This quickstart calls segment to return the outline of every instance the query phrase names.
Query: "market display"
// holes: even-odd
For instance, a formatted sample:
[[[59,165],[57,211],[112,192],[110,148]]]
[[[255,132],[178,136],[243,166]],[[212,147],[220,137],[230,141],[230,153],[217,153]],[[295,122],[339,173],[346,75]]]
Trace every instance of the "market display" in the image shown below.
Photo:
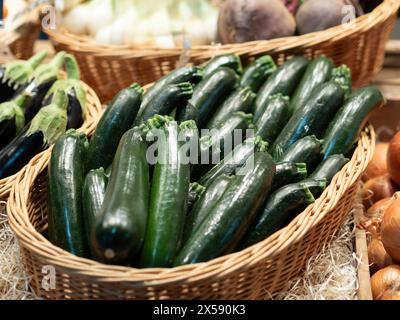
[[[4,179],[15,174],[21,169],[36,155],[50,146],[70,128],[79,128],[83,123],[86,112],[86,94],[79,80],[79,70],[74,57],[63,52],[58,53],[49,63],[42,63],[47,54],[46,52],[41,52],[27,61],[14,61],[8,62],[0,67],[1,80],[0,129],[1,142],[0,159],[0,179]],[[67,74],[65,79],[60,79],[60,72],[64,66]]]
[[[345,66],[335,67],[331,60],[322,56],[310,61],[302,57],[294,57],[278,67],[269,56],[259,58],[244,69],[238,56],[226,54],[214,58],[200,66],[179,68],[158,81],[145,91],[137,84],[121,91],[109,105],[92,137],[88,137],[73,130],[66,133],[56,144],[52,153],[49,168],[49,238],[52,243],[76,255],[93,259],[110,264],[127,265],[141,268],[170,267],[208,261],[217,257],[246,248],[266,238],[285,226],[321,195],[332,179],[348,161],[370,111],[382,105],[384,100],[379,90],[373,86],[363,87],[351,93],[351,71]],[[148,152],[157,145],[156,159],[153,163],[149,161]],[[226,144],[236,131],[240,133],[241,141]],[[153,144],[157,132],[163,132],[164,143]],[[251,128],[256,135],[248,138],[244,133]],[[184,152],[179,152],[188,142],[190,146]],[[203,129],[215,129],[210,131],[203,135]]]

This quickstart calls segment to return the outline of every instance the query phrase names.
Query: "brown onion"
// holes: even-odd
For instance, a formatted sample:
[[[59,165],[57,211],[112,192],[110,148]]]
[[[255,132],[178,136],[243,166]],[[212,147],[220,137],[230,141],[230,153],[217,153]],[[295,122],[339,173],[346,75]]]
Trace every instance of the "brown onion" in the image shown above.
[[[369,180],[364,184],[363,197],[364,201],[364,205],[368,208],[377,202],[385,198],[392,197],[392,196],[396,190],[389,176],[385,175],[381,176]]]
[[[398,184],[400,184],[400,132],[398,132],[393,138],[390,143],[389,146],[387,154],[387,168],[392,180]]]
[[[394,261],[400,262],[400,198],[394,199],[390,206],[385,210],[382,220],[381,229],[381,234],[382,242],[388,254],[392,257]]]
[[[388,143],[378,143],[377,145],[376,143],[375,151],[371,161],[367,167],[364,173],[363,178],[364,181],[367,181],[376,177],[388,174],[387,161],[387,156],[389,145]]]
[[[377,300],[381,300],[385,297],[392,296],[392,297],[398,295],[400,292],[400,266],[392,265],[380,270],[373,275],[371,279],[371,285],[373,297]]]
[[[380,239],[376,238],[373,237],[371,241],[368,246],[368,255],[370,266],[371,275],[383,268],[388,266],[392,264],[392,259],[387,253]]]
[[[371,206],[361,219],[360,224],[362,228],[372,235],[380,238],[380,229],[382,218],[384,212],[394,199],[390,198],[384,198]]]

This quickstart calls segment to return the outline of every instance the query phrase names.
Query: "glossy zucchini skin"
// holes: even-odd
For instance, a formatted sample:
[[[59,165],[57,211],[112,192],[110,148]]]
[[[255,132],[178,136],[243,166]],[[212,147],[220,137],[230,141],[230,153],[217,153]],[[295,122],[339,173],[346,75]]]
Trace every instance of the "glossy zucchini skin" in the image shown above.
[[[168,85],[161,90],[159,94],[154,96],[149,102],[146,108],[142,112],[135,120],[135,125],[139,125],[144,122],[156,115],[169,115],[175,108],[179,109],[185,107],[188,101],[191,97],[193,93],[192,85],[188,82],[184,82],[177,84],[172,84]]]
[[[175,121],[165,124],[163,129],[166,136],[166,143],[159,146],[158,153],[158,162],[155,164],[152,181],[148,224],[143,248],[141,254],[140,263],[141,267],[170,267],[172,264],[181,245],[183,233],[184,223],[187,211],[189,186],[190,180],[190,163],[183,163],[183,155],[179,150],[181,143],[178,139],[180,129]],[[174,160],[170,161],[171,154]]]
[[[184,235],[184,243],[202,223],[212,209],[217,203],[220,199],[223,194],[230,183],[234,178],[233,176],[228,176],[223,174],[219,176],[206,188],[201,196],[195,204],[192,210],[188,214],[185,224]]]
[[[323,141],[319,140],[314,136],[308,136],[296,141],[280,159],[279,157],[279,162],[287,162],[302,163],[306,163],[307,169],[311,172],[320,161],[322,157],[321,151]]]
[[[208,129],[214,129],[218,128],[220,124],[226,121],[231,117],[233,113],[238,112],[242,112],[246,113],[250,112],[253,106],[256,96],[249,88],[245,87],[246,88],[240,88],[231,94],[227,99],[218,109],[207,124],[206,127]]]
[[[258,93],[258,92],[261,87],[265,82],[272,74],[272,73],[276,71],[277,67],[271,56],[266,55],[259,58],[249,65],[245,70],[241,78],[240,83],[240,87],[247,87],[251,89],[254,93]]]
[[[92,248],[90,239],[94,236],[92,233],[95,229],[95,224],[97,219],[99,219],[101,212],[101,208],[103,204],[105,196],[108,179],[103,168],[99,168],[101,169],[92,170],[87,174],[84,180],[82,193],[83,205],[84,227],[85,225],[86,238],[88,242],[90,247],[91,255],[93,256],[94,249]]]
[[[268,98],[271,96],[279,93],[285,96],[291,96],[294,91],[301,80],[306,69],[309,63],[307,59],[303,57],[296,57],[287,61],[274,72],[263,85],[259,91],[258,96],[255,103],[254,114],[254,120],[257,121],[264,111],[264,107]]]
[[[140,252],[144,239],[148,216],[149,193],[150,189],[149,176],[149,168],[146,157],[147,143],[143,138],[141,130],[134,128],[126,132],[121,139],[113,163],[111,176],[108,183],[104,200],[98,219],[96,219],[95,226],[91,240],[95,255],[98,259],[107,263],[123,264],[132,262],[136,255]]]
[[[205,64],[204,65],[204,77],[207,77],[218,69],[222,67],[224,67],[232,69],[236,74],[240,75],[243,73],[243,69],[240,58],[237,55],[233,54],[224,54],[215,57],[210,60]]]
[[[315,194],[317,194],[325,189],[326,185],[326,181],[322,180],[311,180],[303,182],[288,185],[279,189],[272,194],[265,203],[254,223],[240,243],[239,249],[243,249],[264,240],[271,235],[288,224],[288,223],[294,219],[297,214],[304,210],[307,206],[315,201],[313,193],[310,189],[312,188]]]
[[[319,179],[326,179],[328,183],[330,183],[336,174],[343,168],[345,164],[349,162],[349,159],[346,158],[342,155],[332,155],[324,160],[316,170],[311,174],[309,178],[314,180]]]
[[[84,224],[82,208],[82,188],[85,174],[83,164],[87,149],[87,140],[85,135],[72,130],[67,132],[54,146],[51,157],[48,172],[48,213],[49,237],[51,242],[61,248],[75,255],[83,257],[87,255],[87,243],[86,234],[84,230]]]
[[[270,151],[274,159],[278,159],[298,140],[307,136],[314,135],[318,137],[321,137],[339,109],[340,109],[344,101],[344,91],[339,85],[334,82],[328,82],[317,87],[312,95],[305,105],[294,113],[275,141]]]
[[[346,155],[352,148],[355,144],[360,133],[368,118],[368,116],[374,109],[383,105],[385,100],[379,89],[375,86],[367,86],[353,92],[345,103],[343,107],[339,110],[326,131],[323,137],[324,143],[323,149],[324,159],[326,159],[330,156],[336,154],[342,154]]]
[[[311,61],[307,68],[303,77],[299,85],[293,95],[290,105],[289,110],[289,114],[292,115],[299,109],[302,109],[308,100],[311,96],[315,88],[322,84],[326,82],[330,79],[334,65],[333,61],[329,59],[324,55],[321,56]]]
[[[264,112],[255,124],[255,136],[260,136],[264,140],[270,144],[271,146],[279,135],[281,131],[285,126],[289,118],[289,98],[285,97],[280,94],[271,96],[267,99]]]
[[[304,163],[283,162],[276,165],[276,173],[274,179],[273,185],[271,188],[271,193],[285,186],[290,184],[299,182],[304,180],[307,176],[307,171],[306,164]]]
[[[108,168],[112,162],[120,140],[124,133],[131,128],[136,117],[142,100],[143,90],[138,84],[133,84],[131,87],[124,89],[117,94],[106,110],[101,118],[97,127],[90,141],[88,153],[86,162],[88,171],[100,168]]]
[[[245,233],[268,194],[275,172],[275,163],[267,152],[256,152],[252,158],[254,167],[245,174],[236,176],[229,184],[221,198],[211,210],[203,222],[189,238],[181,250],[174,263],[175,266],[195,263],[207,261],[232,251]]]
[[[239,78],[233,70],[222,66],[206,77],[198,84],[194,90],[192,98],[188,101],[188,108],[194,107],[197,112],[195,119],[188,119],[178,114],[178,119],[181,121],[192,120],[196,120],[199,128],[204,128],[218,107],[237,87]],[[184,108],[182,113],[187,113]]]

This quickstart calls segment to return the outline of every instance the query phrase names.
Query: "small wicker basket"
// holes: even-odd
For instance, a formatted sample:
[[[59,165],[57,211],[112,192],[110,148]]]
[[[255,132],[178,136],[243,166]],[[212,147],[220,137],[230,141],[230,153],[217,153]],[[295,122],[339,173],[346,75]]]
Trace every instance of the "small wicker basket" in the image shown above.
[[[356,19],[351,26],[343,25],[331,28],[327,30],[306,35],[276,39],[269,41],[258,41],[229,45],[201,46],[194,47],[187,52],[189,61],[198,64],[203,62],[218,54],[225,53],[235,53],[240,55],[245,65],[260,56],[270,53],[280,64],[293,55],[304,55],[308,57],[318,56],[323,53],[332,58],[336,64],[347,64],[353,72],[355,87],[369,83],[374,76],[381,70],[383,64],[385,44],[388,39],[396,19],[396,13],[400,4],[399,0],[383,0],[382,4],[377,7],[370,13]],[[110,100],[117,92],[135,82],[143,85],[155,81],[164,75],[175,69],[183,53],[182,48],[170,49],[165,49],[142,47],[104,45],[96,43],[93,39],[74,35],[61,28],[54,30],[48,29],[44,30],[49,36],[58,51],[63,50],[73,53],[76,57],[82,70],[83,80],[96,90],[103,102]]]
[[[91,133],[96,126],[97,122],[101,115],[103,110],[103,107],[99,99],[94,91],[90,87],[83,83],[82,83],[86,91],[87,107],[87,112],[85,121],[83,125],[80,130],[86,133]],[[0,201],[6,201],[9,195],[11,189],[14,183],[17,174],[0,180]],[[38,157],[42,156],[40,154]]]
[[[218,258],[209,262],[167,269],[137,269],[126,267],[104,265],[94,261],[77,257],[51,244],[42,234],[47,230],[46,185],[47,166],[51,155],[50,150],[32,160],[16,178],[7,207],[9,222],[19,241],[24,264],[30,277],[32,288],[39,297],[50,299],[262,299],[269,298],[270,294],[284,289],[290,279],[298,275],[305,266],[308,259],[322,248],[342,225],[352,208],[359,184],[359,180],[374,152],[375,134],[372,126],[368,126],[362,131],[357,147],[351,160],[335,177],[331,184],[319,199],[311,205],[288,226],[265,240],[245,250]],[[53,277],[53,286],[49,288],[49,269]]]

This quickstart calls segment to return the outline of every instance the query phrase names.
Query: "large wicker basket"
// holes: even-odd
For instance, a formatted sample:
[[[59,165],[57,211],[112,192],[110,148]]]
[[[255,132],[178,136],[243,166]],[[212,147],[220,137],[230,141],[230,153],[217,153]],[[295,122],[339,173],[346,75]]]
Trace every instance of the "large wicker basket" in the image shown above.
[[[88,86],[86,84],[82,83],[86,91],[87,105],[87,112],[84,124],[83,125],[80,130],[84,131],[86,133],[91,133],[96,126],[98,120],[101,116],[103,108],[101,103],[95,92]],[[0,180],[0,201],[6,201],[9,195],[11,189],[15,181],[17,174]]]
[[[353,72],[355,87],[360,86],[369,82],[381,69],[383,63],[385,43],[388,39],[396,18],[396,13],[400,4],[399,0],[383,0],[382,4],[377,7],[369,14],[359,17],[350,28],[346,26],[339,26],[323,31],[301,36],[282,38],[269,41],[258,41],[241,44],[192,47],[187,53],[190,61],[197,64],[205,61],[217,54],[228,52],[236,53],[240,55],[245,65],[254,59],[265,54],[270,54],[280,63],[292,55],[318,56],[323,53],[332,58],[336,64],[347,64]],[[64,50],[72,53],[76,56],[83,72],[83,80],[96,90],[103,102],[112,98],[118,91],[134,82],[138,82],[143,85],[155,81],[175,68],[182,54],[182,49],[141,48],[137,47],[101,45],[86,37],[72,35],[61,28],[57,30],[45,29],[57,50]]]
[[[319,199],[311,205],[288,226],[265,240],[243,251],[225,256],[208,262],[168,269],[139,269],[106,265],[77,257],[51,244],[43,235],[47,229],[46,188],[47,167],[50,156],[50,150],[34,159],[30,163],[17,177],[8,202],[7,208],[10,224],[19,240],[23,260],[31,281],[31,286],[38,296],[50,299],[262,299],[269,298],[270,294],[284,289],[290,279],[298,275],[305,266],[308,259],[322,248],[342,225],[352,207],[362,173],[370,160],[374,151],[375,135],[372,126],[367,126],[362,133],[351,161],[336,175],[331,184]],[[49,289],[50,275],[55,285]]]

